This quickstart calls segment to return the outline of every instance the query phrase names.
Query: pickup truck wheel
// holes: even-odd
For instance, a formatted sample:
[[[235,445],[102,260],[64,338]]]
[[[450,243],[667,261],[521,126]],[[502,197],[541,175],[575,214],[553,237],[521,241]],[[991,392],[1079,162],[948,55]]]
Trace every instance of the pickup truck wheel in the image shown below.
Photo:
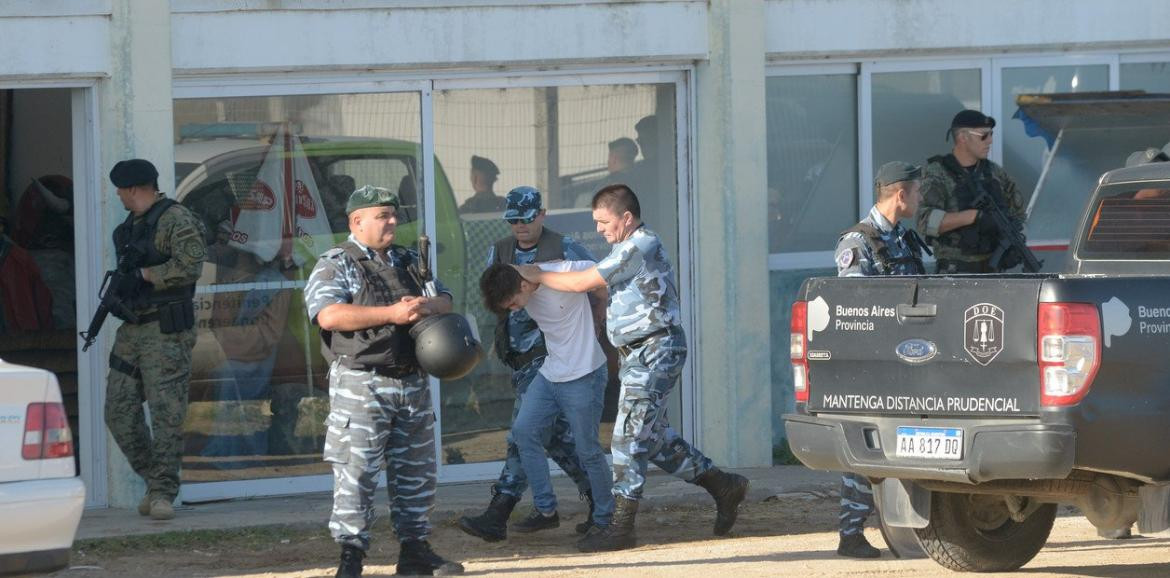
[[[922,546],[930,557],[943,566],[956,571],[995,572],[1016,570],[1031,560],[1045,544],[1053,525],[1057,509],[1055,504],[1043,504],[1021,523],[1013,520],[1002,497],[989,495],[945,493],[938,492],[933,495],[929,526],[915,531]]]

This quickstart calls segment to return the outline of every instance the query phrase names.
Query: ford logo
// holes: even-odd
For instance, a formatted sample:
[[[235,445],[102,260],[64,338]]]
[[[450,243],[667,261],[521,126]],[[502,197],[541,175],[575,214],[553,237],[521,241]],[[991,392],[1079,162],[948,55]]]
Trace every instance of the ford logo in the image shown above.
[[[927,362],[937,354],[937,346],[932,342],[927,340],[914,338],[906,340],[898,344],[895,350],[897,356],[904,361],[911,364],[919,364]]]

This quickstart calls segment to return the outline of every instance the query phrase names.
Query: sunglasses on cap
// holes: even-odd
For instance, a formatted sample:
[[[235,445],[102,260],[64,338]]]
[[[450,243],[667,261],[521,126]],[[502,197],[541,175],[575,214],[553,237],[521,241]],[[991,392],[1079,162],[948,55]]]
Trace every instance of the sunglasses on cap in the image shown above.
[[[964,131],[964,132],[978,136],[980,141],[985,141],[992,137],[994,131],[990,130],[983,132],[968,129]]]
[[[526,218],[513,218],[505,219],[508,224],[513,225],[518,225],[523,224],[525,225],[533,223],[536,219],[538,215],[534,215],[534,216]]]

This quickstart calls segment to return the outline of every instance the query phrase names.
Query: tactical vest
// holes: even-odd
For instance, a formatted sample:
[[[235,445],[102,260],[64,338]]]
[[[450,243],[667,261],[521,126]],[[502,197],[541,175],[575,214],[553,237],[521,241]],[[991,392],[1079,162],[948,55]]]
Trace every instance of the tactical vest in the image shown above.
[[[546,262],[564,259],[564,235],[545,227],[537,242],[534,262]],[[513,235],[499,239],[495,244],[494,263],[499,264],[509,264],[513,262],[515,252],[519,244]]]
[[[494,345],[497,356],[504,364],[515,370],[519,370],[536,359],[547,355],[547,349],[542,341],[524,353],[512,351],[510,346],[509,325],[510,314],[499,315],[494,334]],[[537,242],[534,262],[546,262],[564,259],[564,235],[545,227]],[[513,264],[518,243],[513,235],[500,239],[494,244],[493,264]]]
[[[932,156],[927,162],[936,162],[945,169],[955,182],[954,193],[958,211],[971,209],[981,186],[989,195],[1006,213],[1008,209],[1000,182],[991,176],[988,161],[978,161],[974,170],[969,172],[961,166],[953,154]],[[949,232],[938,237],[939,241],[946,245],[960,248],[964,254],[980,255],[990,253],[998,240],[982,233],[977,226],[970,225]]]
[[[323,356],[330,362],[339,358],[339,363],[348,368],[375,372],[393,377],[401,377],[419,371],[415,355],[415,341],[409,334],[410,325],[387,324],[354,331],[335,331],[321,330]],[[403,266],[396,267],[377,259],[370,258],[366,251],[351,241],[340,244],[344,252],[359,265],[363,280],[361,287],[353,297],[353,304],[361,306],[388,306],[396,303],[406,296],[422,296],[421,284],[416,277],[417,267],[406,248],[395,245],[390,246],[391,257]]]
[[[842,236],[852,232],[861,233],[875,261],[874,265],[880,275],[910,275],[925,274],[925,269],[921,255],[924,250],[929,251],[916,233],[912,230],[906,230],[903,235],[903,239],[909,250],[909,254],[893,256],[882,232],[877,228],[867,223],[859,223],[842,232]]]
[[[159,252],[154,241],[161,216],[178,202],[171,199],[163,198],[155,202],[138,221],[132,212],[124,222],[115,228],[113,237],[119,270],[128,271],[161,265],[169,261],[172,256]],[[139,281],[136,285],[119,287],[119,295],[132,311],[141,311],[157,306],[167,317],[165,334],[192,328],[193,324],[193,308],[194,284],[176,287],[164,290],[156,290],[153,284]],[[116,316],[126,321],[125,317],[115,312]],[[140,323],[154,320],[152,316]]]

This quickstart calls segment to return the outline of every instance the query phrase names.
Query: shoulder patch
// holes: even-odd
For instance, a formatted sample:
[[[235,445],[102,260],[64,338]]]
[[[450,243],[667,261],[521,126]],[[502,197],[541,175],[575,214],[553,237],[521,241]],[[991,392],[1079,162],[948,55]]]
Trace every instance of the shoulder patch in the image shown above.
[[[844,269],[852,265],[855,259],[855,253],[856,249],[850,247],[838,253],[836,260],[837,268]]]

